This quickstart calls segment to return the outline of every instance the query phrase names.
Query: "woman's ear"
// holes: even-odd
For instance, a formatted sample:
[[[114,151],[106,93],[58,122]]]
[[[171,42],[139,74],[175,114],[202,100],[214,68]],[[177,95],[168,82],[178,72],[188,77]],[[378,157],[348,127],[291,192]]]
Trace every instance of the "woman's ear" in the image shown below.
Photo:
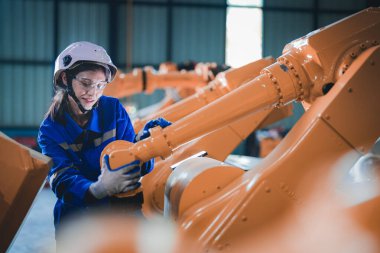
[[[62,72],[60,76],[60,77],[62,80],[63,84],[67,85],[68,81],[67,83],[67,76],[66,72]]]

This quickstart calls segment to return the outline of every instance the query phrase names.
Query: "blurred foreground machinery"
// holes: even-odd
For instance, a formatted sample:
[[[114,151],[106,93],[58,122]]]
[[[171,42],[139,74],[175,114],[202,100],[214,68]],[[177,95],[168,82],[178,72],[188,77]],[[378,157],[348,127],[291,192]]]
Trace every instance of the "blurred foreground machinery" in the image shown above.
[[[0,242],[0,252],[5,252],[8,248],[17,232],[33,201],[39,190],[42,186],[52,162],[51,159],[16,142],[0,132],[0,233],[1,237]]]
[[[165,196],[165,214],[176,220],[185,234],[199,243],[207,252],[226,249],[244,251],[244,245],[252,249],[253,238],[258,238],[279,224],[287,224],[287,228],[297,223],[302,215],[306,214],[306,225],[312,226],[312,210],[322,209],[323,198],[332,197],[325,203],[336,203],[335,211],[366,234],[374,249],[368,252],[378,252],[380,248],[380,225],[378,213],[380,202],[380,188],[378,180],[361,181],[365,185],[373,184],[370,192],[350,191],[348,186],[358,182],[351,172],[358,160],[370,150],[380,135],[380,108],[378,104],[380,93],[380,83],[378,76],[380,61],[380,8],[370,8],[314,32],[288,44],[276,63],[264,68],[259,76],[164,129],[158,127],[151,129],[151,137],[135,144],[119,142],[106,151],[110,156],[111,168],[136,160],[147,161],[154,157],[167,158],[179,147],[209,132],[222,127],[227,123],[269,108],[282,107],[293,101],[301,101],[309,108],[276,149],[248,172],[210,158],[192,158],[178,165],[167,182]],[[291,221],[283,220],[285,216],[292,217]],[[341,233],[350,232],[342,228]],[[374,171],[379,169],[374,165]]]

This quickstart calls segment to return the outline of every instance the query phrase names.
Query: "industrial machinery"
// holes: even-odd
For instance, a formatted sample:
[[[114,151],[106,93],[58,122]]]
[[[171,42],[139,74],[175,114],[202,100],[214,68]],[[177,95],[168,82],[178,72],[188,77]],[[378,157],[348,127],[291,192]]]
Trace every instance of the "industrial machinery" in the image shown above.
[[[52,163],[51,159],[16,142],[0,132],[0,220],[0,233],[1,237],[0,244],[0,252],[5,252],[8,248],[17,232],[33,201],[37,193],[43,184]]]
[[[197,87],[201,87],[206,85],[211,80],[212,76],[208,67],[206,64],[202,65],[192,71],[176,71],[170,69],[166,71],[155,71],[152,67],[136,68],[130,73],[124,73],[118,72],[115,78],[106,88],[103,94],[119,98],[125,97],[139,93],[145,92],[146,93],[151,93],[156,89],[170,87],[176,88],[183,87],[189,87],[193,89]]]
[[[151,114],[144,118],[135,120],[134,125],[135,132],[138,132],[149,120],[162,117],[172,122],[174,122],[199,109],[235,89],[247,81],[257,76],[260,70],[275,61],[272,57],[267,57],[250,63],[238,68],[231,69],[221,72],[216,75],[215,79],[208,83],[207,86],[198,89],[196,93],[167,108]]]
[[[292,106],[289,105],[282,108],[270,108],[227,124],[223,127],[206,134],[175,149],[172,155],[164,160],[156,158],[155,168],[152,172],[142,178],[142,182],[144,198],[143,210],[144,216],[152,216],[158,213],[163,213],[164,207],[164,195],[167,179],[180,162],[191,157],[202,157],[206,156],[224,162],[235,148],[254,131],[265,127],[292,114]],[[230,181],[228,179],[226,183]]]
[[[140,93],[145,93],[149,94],[158,89],[162,89],[166,92],[164,98],[160,101],[147,107],[139,109],[137,112],[137,118],[143,118],[152,113],[154,113],[178,101],[195,93],[197,89],[206,85],[210,80],[214,79],[214,72],[219,69],[216,64],[206,63],[199,63],[193,66],[192,69],[183,70],[178,68],[176,64],[169,62],[161,63],[158,71],[154,70],[153,67],[147,66],[143,68],[135,68],[131,73],[124,73],[118,72],[113,82],[108,85],[104,91],[104,95],[121,98]]]
[[[184,159],[193,156],[206,155],[212,158],[224,161],[231,152],[250,134],[255,130],[291,115],[293,106],[289,105],[279,109],[269,108],[260,113],[249,115],[241,120],[231,121],[222,128],[216,130],[186,144],[177,149],[170,158],[163,161],[156,159],[155,169],[150,174],[145,176],[142,181],[144,192],[144,203],[143,210],[145,215],[148,216],[158,213],[162,213],[164,204],[164,191],[166,182],[175,164]],[[170,121],[174,122],[192,112],[235,89],[241,85],[246,81],[258,75],[260,70],[274,62],[273,58],[269,57],[264,59],[259,60],[238,68],[219,73],[215,79],[208,85],[200,90],[194,95],[155,114],[154,117],[164,117]],[[114,142],[105,149],[111,148],[119,142]],[[139,124],[135,122],[135,126],[138,131]],[[138,122],[145,122],[147,118]]]
[[[177,121],[164,129],[158,127],[151,129],[151,137],[134,144],[118,141],[104,151],[110,155],[111,168],[136,160],[144,162],[154,157],[166,159],[183,146],[211,132],[215,132],[229,124],[266,111],[282,107],[293,101],[303,101],[311,106],[273,152],[247,171],[208,157],[191,158],[176,165],[167,182],[165,192],[165,214],[175,220],[180,227],[180,234],[194,239],[204,252],[224,251],[245,252],[249,249],[264,252],[276,252],[264,247],[260,242],[276,239],[276,245],[284,252],[318,252],[324,241],[317,241],[316,250],[309,248],[310,238],[298,237],[296,243],[299,251],[285,247],[281,237],[293,233],[292,227],[300,229],[299,235],[305,232],[300,223],[315,229],[320,221],[313,211],[319,211],[333,227],[319,228],[321,238],[331,235],[330,229],[346,235],[351,229],[336,230],[338,217],[342,217],[352,223],[358,237],[346,237],[343,243],[348,244],[365,237],[372,248],[362,252],[379,252],[380,246],[380,201],[379,158],[368,153],[380,135],[380,108],[378,104],[380,93],[379,69],[380,63],[380,8],[370,8],[323,28],[322,28],[288,44],[276,63],[264,68],[259,76]],[[23,147],[1,135],[1,170],[0,187],[1,250],[5,250],[20,223],[20,210],[26,211],[47,173],[50,163],[49,159]],[[136,236],[135,230],[125,233],[117,231],[124,235]],[[346,252],[344,250],[333,248],[329,252]],[[281,226],[287,228],[283,234],[278,233]],[[222,147],[225,136],[220,136]],[[371,161],[367,168],[364,161]],[[18,216],[13,217],[15,208]],[[183,253],[188,248],[182,247]],[[312,237],[317,234],[306,234]]]
[[[270,108],[259,113],[249,115],[242,119],[230,122],[221,128],[206,134],[176,149],[171,156],[164,160],[156,158],[155,169],[149,174],[145,176],[142,180],[144,199],[143,211],[145,216],[150,216],[159,213],[163,213],[164,205],[164,191],[167,179],[173,170],[180,161],[193,156],[206,156],[223,162],[231,152],[250,134],[256,129],[260,129],[272,123],[291,115],[292,111],[292,105],[281,108]],[[248,64],[239,68],[233,69],[219,73],[213,81],[208,85],[200,90],[194,95],[140,121],[135,122],[135,128],[138,129],[149,119],[159,117],[163,117],[173,122],[199,109],[240,86],[246,81],[258,75],[260,70],[274,62],[273,58],[269,57]]]
[[[236,250],[243,235],[253,238],[266,230],[268,226],[280,221],[283,216],[292,211],[306,211],[304,203],[320,188],[335,191],[341,184],[329,182],[331,175],[339,171],[342,179],[358,160],[362,156],[370,150],[380,134],[380,127],[378,99],[380,92],[380,84],[378,78],[380,58],[380,12],[379,8],[370,8],[323,28],[322,28],[288,44],[277,62],[263,69],[259,76],[220,98],[179,120],[164,129],[158,127],[151,129],[151,137],[135,144],[119,142],[105,151],[110,157],[110,163],[112,168],[137,160],[146,161],[154,157],[167,158],[180,146],[213,130],[221,128],[227,123],[269,108],[281,107],[293,101],[304,101],[311,106],[277,148],[257,165],[247,172],[242,172],[241,169],[210,158],[195,158],[185,161],[174,170],[167,183],[165,197],[165,214],[175,219],[188,236],[194,238],[208,251],[229,249]],[[378,240],[379,236],[379,223],[369,226],[367,220],[378,219],[369,210],[379,210],[379,193],[378,184],[375,193],[344,204],[343,213],[356,213],[349,215]]]
[[[223,70],[224,68],[218,68],[218,65],[209,63],[198,63],[195,67],[194,71],[178,71],[176,66],[171,63],[162,63],[158,72],[151,67],[145,67],[141,69],[135,69],[130,73],[122,73],[118,72],[114,81],[108,85],[104,91],[104,95],[120,98],[136,94],[142,92],[150,93],[159,88],[166,88],[171,87],[179,90],[181,98],[187,98],[179,104],[165,108],[180,100],[170,101],[159,102],[161,105],[159,110],[141,119],[136,119],[134,123],[136,133],[144,126],[146,122],[154,118],[163,117],[169,121],[173,122],[189,114],[240,86],[246,81],[251,79],[257,75],[260,70],[274,61],[273,57],[267,57],[235,69],[229,69],[218,73],[219,69]],[[188,89],[192,90],[189,93]]]
[[[148,216],[163,212],[164,200],[164,190],[166,181],[170,174],[174,165],[180,161],[191,156],[203,155],[223,161],[237,146],[243,140],[256,129],[259,129],[269,124],[291,115],[293,106],[289,105],[280,109],[269,109],[257,114],[253,114],[241,120],[231,122],[222,128],[207,134],[177,149],[170,158],[163,161],[156,159],[155,168],[153,172],[143,178],[142,182],[144,189],[144,214]],[[218,73],[215,79],[209,83],[206,87],[199,89],[197,93],[169,107],[143,119],[135,121],[135,130],[139,131],[142,126],[149,120],[154,118],[163,117],[169,121],[174,122],[207,104],[235,89],[247,81],[258,75],[260,70],[274,62],[274,58],[269,57],[253,62],[239,68],[233,69]]]

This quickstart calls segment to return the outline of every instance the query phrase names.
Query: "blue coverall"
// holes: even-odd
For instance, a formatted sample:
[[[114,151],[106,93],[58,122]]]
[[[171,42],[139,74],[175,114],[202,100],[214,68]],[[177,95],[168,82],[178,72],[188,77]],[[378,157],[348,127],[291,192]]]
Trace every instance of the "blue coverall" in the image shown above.
[[[55,205],[54,212],[54,222],[56,229],[64,217],[74,212],[82,212],[94,205],[93,201],[87,201],[87,192],[91,183],[95,182],[100,174],[100,155],[105,146],[111,142],[117,140],[125,140],[130,142],[134,141],[135,135],[132,123],[127,113],[118,100],[110,97],[102,96],[99,100],[97,107],[93,109],[91,117],[84,128],[80,127],[71,117],[66,111],[64,117],[65,124],[60,124],[49,117],[45,118],[41,124],[38,136],[38,141],[43,154],[53,158],[53,165],[48,175],[48,180],[53,191],[58,199]],[[153,169],[154,163],[153,159],[142,165],[141,176],[148,173]],[[95,201],[95,205],[107,205],[109,198]]]

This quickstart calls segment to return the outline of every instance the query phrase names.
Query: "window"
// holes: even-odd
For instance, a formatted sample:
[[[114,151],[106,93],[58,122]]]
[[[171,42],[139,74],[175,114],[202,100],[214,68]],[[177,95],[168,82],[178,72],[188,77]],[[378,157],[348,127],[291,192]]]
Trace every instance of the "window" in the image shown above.
[[[262,15],[262,0],[228,0],[227,14],[226,47],[226,64],[236,68],[256,60],[262,58]]]

